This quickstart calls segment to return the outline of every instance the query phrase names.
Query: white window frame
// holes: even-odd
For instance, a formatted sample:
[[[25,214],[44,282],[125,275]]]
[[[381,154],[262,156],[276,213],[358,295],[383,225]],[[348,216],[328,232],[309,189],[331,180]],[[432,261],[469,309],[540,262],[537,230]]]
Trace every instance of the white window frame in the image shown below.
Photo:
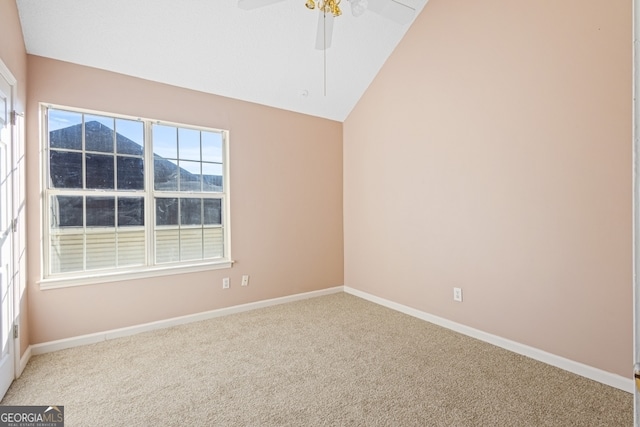
[[[231,221],[230,210],[229,131],[216,128],[130,116],[114,113],[47,103],[40,103],[41,131],[40,143],[41,201],[41,231],[42,253],[40,289],[48,289],[138,279],[228,268],[232,267],[230,228]],[[145,167],[144,184],[145,216],[145,239],[146,253],[144,266],[128,267],[106,270],[93,270],[77,272],[49,274],[50,268],[50,196],[59,192],[48,188],[49,171],[48,122],[47,112],[50,108],[92,115],[98,115],[120,119],[140,121],[144,123],[144,161]],[[152,126],[157,124],[197,130],[218,132],[222,134],[223,178],[223,190],[214,197],[222,200],[223,258],[205,260],[185,261],[167,264],[154,264],[156,218],[155,201],[156,197],[175,197],[188,198],[189,194],[197,196],[202,193],[155,191],[153,182],[154,168],[152,138]],[[73,190],[76,195],[103,195],[91,190]]]

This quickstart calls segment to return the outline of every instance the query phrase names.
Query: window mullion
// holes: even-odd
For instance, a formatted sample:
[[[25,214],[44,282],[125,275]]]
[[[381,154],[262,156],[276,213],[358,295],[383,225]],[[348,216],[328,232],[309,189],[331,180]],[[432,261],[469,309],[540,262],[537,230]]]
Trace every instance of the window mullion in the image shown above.
[[[152,125],[150,121],[145,121],[144,132],[144,163],[147,167],[144,167],[145,193],[144,203],[145,209],[146,252],[146,266],[156,265],[155,255],[155,191],[153,186],[154,168],[153,144]]]
[[[118,221],[119,215],[119,199],[117,195],[114,200],[114,230],[115,234],[114,238],[115,244],[115,264],[116,268],[120,267],[120,253],[119,230],[119,225]]]
[[[81,133],[81,154],[82,186],[82,190],[87,190],[86,158],[86,137],[85,114],[82,114]],[[87,239],[86,226],[87,222],[86,213],[86,195],[83,195],[82,199],[83,231],[83,242],[82,251],[83,271],[87,271]]]

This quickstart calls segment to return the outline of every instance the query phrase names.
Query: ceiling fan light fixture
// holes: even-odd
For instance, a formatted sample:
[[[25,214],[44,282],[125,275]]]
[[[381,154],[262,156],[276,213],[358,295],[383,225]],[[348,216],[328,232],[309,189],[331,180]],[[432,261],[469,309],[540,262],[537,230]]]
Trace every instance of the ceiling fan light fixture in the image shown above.
[[[335,17],[341,16],[342,12],[339,6],[341,0],[320,0],[318,3],[318,7],[322,13],[331,13]]]

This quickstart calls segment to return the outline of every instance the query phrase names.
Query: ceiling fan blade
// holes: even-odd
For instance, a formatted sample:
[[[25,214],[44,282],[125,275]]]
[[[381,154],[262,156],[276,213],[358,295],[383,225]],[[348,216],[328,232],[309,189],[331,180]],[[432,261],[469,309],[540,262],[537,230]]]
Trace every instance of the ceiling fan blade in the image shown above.
[[[402,25],[410,23],[414,17],[416,12],[414,8],[395,0],[368,0],[368,10],[369,10]]]
[[[249,10],[256,9],[283,1],[284,0],[238,0],[238,6],[240,9]]]
[[[316,44],[316,49],[323,50],[331,47],[333,28],[334,18],[333,14],[320,12],[318,13],[319,17],[317,29]]]

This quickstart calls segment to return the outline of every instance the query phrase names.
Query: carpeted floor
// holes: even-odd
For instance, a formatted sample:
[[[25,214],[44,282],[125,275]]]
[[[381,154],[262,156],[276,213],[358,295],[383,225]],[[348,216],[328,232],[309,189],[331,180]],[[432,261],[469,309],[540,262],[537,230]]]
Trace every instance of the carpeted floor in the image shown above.
[[[65,405],[66,426],[468,426],[629,426],[633,425],[633,400],[632,395],[346,294],[339,293],[42,355],[33,357],[20,379],[16,380],[0,404],[7,405]]]

